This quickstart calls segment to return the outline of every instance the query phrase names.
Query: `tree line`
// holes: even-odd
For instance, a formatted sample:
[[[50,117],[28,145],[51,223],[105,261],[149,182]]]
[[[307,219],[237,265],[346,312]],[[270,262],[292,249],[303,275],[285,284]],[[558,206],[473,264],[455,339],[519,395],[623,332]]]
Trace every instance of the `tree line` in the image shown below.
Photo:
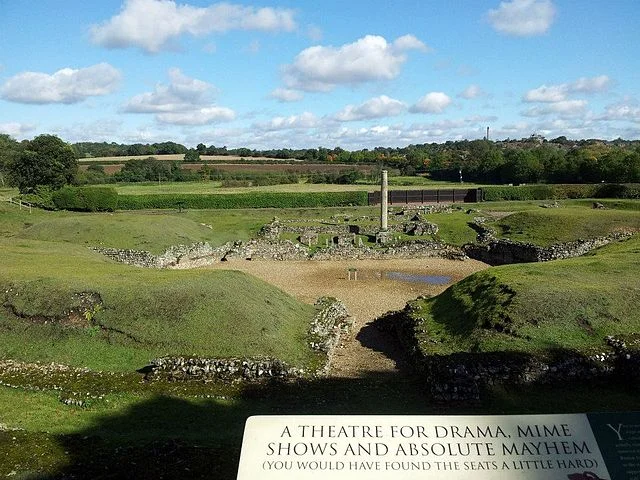
[[[198,161],[200,155],[231,155],[248,158],[263,157],[304,160],[315,163],[374,164],[381,168],[396,168],[404,175],[425,175],[437,180],[480,182],[492,184],[551,183],[640,183],[640,141],[569,140],[564,137],[549,140],[536,136],[519,140],[490,141],[486,140],[465,140],[413,145],[399,148],[380,147],[350,151],[337,147],[329,149],[323,147],[299,150],[289,149],[270,150],[230,149],[200,144],[193,150],[174,142],[128,145],[113,143],[82,142],[71,145],[52,135],[39,135],[32,140],[19,142],[6,135],[0,133],[0,186],[17,186],[22,193],[32,193],[40,184],[56,189],[68,183],[99,183],[113,181],[173,181],[203,179],[221,179],[224,175],[205,165],[200,172],[188,172],[180,168],[179,162],[159,162],[151,160],[128,160],[119,175],[107,176],[99,165],[91,166],[87,172],[78,172],[78,159],[90,156],[108,156],[184,154],[186,163]],[[315,176],[310,182],[325,182],[347,183],[357,180],[354,173],[338,178]],[[226,177],[227,180],[247,181],[251,179]]]

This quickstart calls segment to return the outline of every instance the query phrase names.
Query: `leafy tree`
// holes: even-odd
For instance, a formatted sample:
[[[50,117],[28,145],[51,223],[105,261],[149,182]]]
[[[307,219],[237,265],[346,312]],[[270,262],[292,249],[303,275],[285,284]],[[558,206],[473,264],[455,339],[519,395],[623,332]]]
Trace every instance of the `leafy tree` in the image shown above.
[[[73,148],[55,135],[41,135],[26,143],[23,149],[10,164],[10,172],[14,182],[18,187],[21,193],[34,193],[38,186],[46,186],[54,189],[58,189],[67,184],[71,183],[78,169]]]
[[[194,149],[190,149],[185,153],[184,158],[184,162],[191,163],[196,163],[200,162],[200,153],[198,150]]]
[[[6,134],[0,134],[0,186],[3,187],[11,182],[10,175],[10,166],[19,152],[21,147],[19,143],[8,135]]]

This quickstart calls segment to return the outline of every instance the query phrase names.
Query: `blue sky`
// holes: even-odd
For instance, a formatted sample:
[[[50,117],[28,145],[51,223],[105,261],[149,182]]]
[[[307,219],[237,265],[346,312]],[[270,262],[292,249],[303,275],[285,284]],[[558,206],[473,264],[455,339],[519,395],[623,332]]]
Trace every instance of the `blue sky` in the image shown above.
[[[640,139],[640,3],[635,0],[473,0],[360,1],[264,1],[260,3],[215,3],[203,0],[103,0],[96,2],[69,0],[0,0],[0,132],[26,140],[42,133],[53,133],[70,142],[100,141],[128,143],[164,141],[262,149],[342,146],[351,149],[482,138],[489,126],[491,139],[520,138],[539,133],[550,139],[562,135],[572,138]]]

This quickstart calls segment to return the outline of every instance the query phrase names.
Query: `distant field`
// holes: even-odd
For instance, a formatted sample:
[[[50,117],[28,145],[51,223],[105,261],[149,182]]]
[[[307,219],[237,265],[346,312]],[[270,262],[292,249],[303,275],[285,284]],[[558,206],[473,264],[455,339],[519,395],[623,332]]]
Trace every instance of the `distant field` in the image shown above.
[[[116,156],[82,158],[77,161],[81,164],[86,163],[117,162],[123,162],[132,159],[145,159],[151,157],[164,161],[182,161],[184,158],[184,154],[166,154],[162,155],[138,155]],[[241,160],[250,161],[284,161],[301,161],[296,159],[283,159],[267,157],[245,157],[229,155],[230,156],[216,155],[201,155],[200,158],[204,161],[237,161]]]
[[[147,183],[117,184],[113,185],[120,194],[138,195],[157,194],[218,194],[260,192],[333,192],[356,191],[372,191],[379,190],[379,185],[359,183],[354,185],[320,184],[304,183],[249,187],[235,187],[221,188],[221,182],[208,181],[204,182]],[[426,179],[424,184],[401,185],[390,185],[388,190],[412,190],[446,188],[477,188],[475,184],[466,184],[462,187],[457,183],[431,182]]]
[[[314,164],[300,163],[296,164],[286,163],[279,164],[245,163],[217,163],[208,165],[209,169],[214,169],[218,171],[238,173],[260,173],[264,174],[277,173],[296,173],[303,174],[315,172],[326,173],[341,172],[349,170],[356,170],[365,174],[370,174],[376,167],[372,165],[323,164]],[[124,162],[132,158],[120,158],[118,161],[123,163],[104,162],[103,166],[105,173],[110,174],[117,173],[124,167]],[[196,171],[203,170],[204,164],[202,163],[183,163],[179,165],[182,170]],[[90,164],[81,162],[79,166],[80,170],[87,170]],[[101,162],[90,162],[93,163],[103,163]]]

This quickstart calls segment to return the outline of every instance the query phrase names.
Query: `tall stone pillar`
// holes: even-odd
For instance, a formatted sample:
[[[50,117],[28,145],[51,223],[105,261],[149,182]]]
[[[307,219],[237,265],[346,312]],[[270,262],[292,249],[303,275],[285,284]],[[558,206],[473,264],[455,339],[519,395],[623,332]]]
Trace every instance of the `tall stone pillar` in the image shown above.
[[[381,231],[385,233],[388,229],[388,183],[387,170],[382,170],[381,185]]]

